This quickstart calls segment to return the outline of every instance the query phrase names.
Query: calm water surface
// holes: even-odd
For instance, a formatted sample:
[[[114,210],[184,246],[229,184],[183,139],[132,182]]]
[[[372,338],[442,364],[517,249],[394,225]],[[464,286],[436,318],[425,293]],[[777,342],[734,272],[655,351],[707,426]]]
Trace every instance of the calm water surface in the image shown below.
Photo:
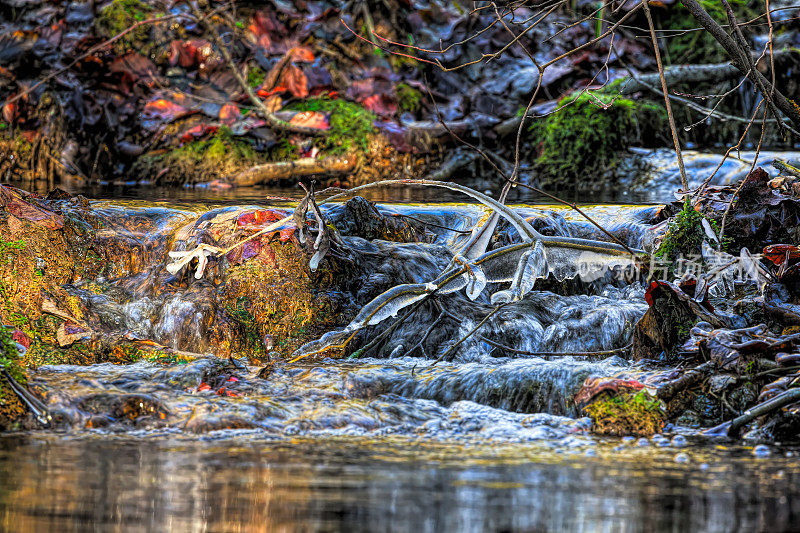
[[[756,459],[750,449],[705,445],[678,449],[638,446],[636,442],[604,442],[587,450],[554,449],[544,445],[459,445],[407,440],[324,439],[270,442],[247,432],[204,439],[173,436],[45,435],[0,436],[0,529],[11,531],[71,531],[100,530],[161,531],[629,531],[783,531],[796,529],[800,515],[800,463],[785,449],[774,448],[768,458]],[[685,463],[675,459],[682,452],[689,459]]]

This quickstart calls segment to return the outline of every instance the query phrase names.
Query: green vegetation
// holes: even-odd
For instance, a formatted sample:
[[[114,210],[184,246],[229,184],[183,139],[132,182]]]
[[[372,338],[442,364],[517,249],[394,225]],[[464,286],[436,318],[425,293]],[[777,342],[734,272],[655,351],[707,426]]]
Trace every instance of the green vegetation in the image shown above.
[[[248,70],[247,75],[247,82],[250,87],[254,89],[258,88],[264,81],[266,74],[262,68],[258,66],[254,66]]]
[[[376,119],[375,115],[359,105],[342,99],[314,98],[292,104],[286,109],[298,111],[313,111],[330,114],[330,129],[328,135],[318,141],[322,143],[321,148],[327,150],[333,155],[343,154],[356,149],[367,151],[369,143],[369,136],[375,132],[373,124]]]
[[[658,259],[673,260],[681,254],[685,256],[700,253],[702,242],[707,237],[702,226],[703,215],[692,207],[687,198],[681,211],[676,214],[669,223],[666,235],[655,254]],[[719,234],[719,228],[716,221],[708,219],[711,226],[715,233]]]
[[[253,148],[250,142],[240,137],[234,136],[230,128],[221,127],[216,134],[209,138],[188,143],[172,152],[173,156],[199,162],[204,161],[214,163],[229,161],[241,162],[254,160],[258,158],[258,154]]]
[[[632,435],[642,436],[651,435],[661,430],[664,424],[665,412],[661,401],[653,397],[643,389],[637,393],[613,396],[600,399],[583,409],[593,421],[593,431],[600,434],[617,436]]]
[[[570,96],[561,100],[556,111],[545,118],[533,121],[529,129],[531,141],[541,147],[536,167],[543,182],[569,183],[590,178],[599,178],[606,172],[614,169],[620,162],[620,151],[632,145],[647,145],[668,129],[666,113],[662,106],[621,98],[607,92],[590,92],[586,91],[577,96]]]
[[[95,21],[95,28],[99,36],[107,38],[113,37],[126,30],[138,22],[152,18],[155,9],[139,0],[115,0],[110,4],[102,9]],[[129,50],[143,51],[148,45],[151,28],[147,25],[141,25],[114,43],[114,48],[116,52],[121,54]]]
[[[21,383],[25,383],[26,379],[25,375],[19,365],[19,355],[14,340],[6,327],[0,324],[0,366],[12,376],[17,381]]]
[[[421,108],[422,96],[421,92],[418,90],[405,83],[400,83],[395,86],[398,101],[398,105],[401,111],[416,112]]]

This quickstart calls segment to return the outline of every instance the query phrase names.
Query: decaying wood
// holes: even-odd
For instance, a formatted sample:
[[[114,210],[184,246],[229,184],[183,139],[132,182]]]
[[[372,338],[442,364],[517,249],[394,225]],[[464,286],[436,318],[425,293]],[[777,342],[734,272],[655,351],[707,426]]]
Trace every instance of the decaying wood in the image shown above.
[[[687,370],[684,374],[677,378],[661,385],[657,390],[657,395],[659,399],[668,402],[682,391],[692,387],[704,379],[714,368],[713,362],[706,362],[692,369]]]
[[[294,161],[274,162],[258,165],[227,178],[234,186],[250,186],[274,181],[318,174],[327,175],[345,174],[354,171],[357,163],[357,157],[352,155],[337,157],[329,157],[320,159],[312,158],[302,158]]]

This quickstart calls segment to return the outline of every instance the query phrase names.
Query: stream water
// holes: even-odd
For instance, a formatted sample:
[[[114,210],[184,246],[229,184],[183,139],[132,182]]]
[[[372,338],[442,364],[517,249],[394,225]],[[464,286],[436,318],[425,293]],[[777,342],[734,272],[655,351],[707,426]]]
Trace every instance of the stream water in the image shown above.
[[[657,371],[608,354],[589,357],[533,355],[527,352],[609,351],[626,346],[635,323],[647,309],[641,280],[610,276],[543,287],[488,319],[479,335],[459,346],[450,362],[431,363],[460,336],[472,330],[489,308],[489,294],[503,287],[493,283],[473,303],[460,291],[440,300],[459,321],[436,323],[435,310],[423,309],[361,360],[326,360],[277,366],[262,378],[257,367],[209,356],[167,366],[146,361],[130,365],[42,366],[30,373],[30,384],[49,405],[54,430],[0,437],[0,530],[75,530],[98,529],[208,531],[314,530],[383,531],[549,531],[582,529],[587,531],[788,530],[800,519],[800,464],[790,446],[750,447],[702,440],[691,428],[672,426],[651,439],[605,439],[592,436],[573,399],[588,376],[635,376],[643,382],[660,379]],[[265,203],[262,191],[253,190],[200,198],[188,195],[163,203],[153,190],[126,201],[94,201],[92,211],[110,223],[107,232],[143,249],[148,262],[116,279],[89,280],[68,288],[96,318],[103,330],[149,339],[180,350],[213,354],[204,325],[211,322],[207,300],[213,286],[203,280],[183,289],[165,283],[166,243],[180,249],[195,245],[199,230],[227,223]],[[351,313],[391,285],[429,281],[452,259],[452,249],[485,213],[475,205],[395,205],[380,205],[383,215],[412,217],[432,225],[425,244],[373,243],[344,232],[344,245],[364,258],[351,281],[345,311]],[[649,248],[664,227],[655,223],[658,205],[596,205],[586,209],[609,231],[632,247]],[[569,210],[551,206],[518,207],[519,212],[545,234],[599,239],[603,234]],[[405,190],[400,199],[431,203],[432,197]],[[658,182],[648,199],[665,201]],[[514,230],[503,229],[501,239],[515,239]],[[334,220],[341,205],[325,209]],[[372,326],[362,344],[382,328]],[[422,351],[408,352],[422,338]],[[498,351],[498,343],[519,352]]]

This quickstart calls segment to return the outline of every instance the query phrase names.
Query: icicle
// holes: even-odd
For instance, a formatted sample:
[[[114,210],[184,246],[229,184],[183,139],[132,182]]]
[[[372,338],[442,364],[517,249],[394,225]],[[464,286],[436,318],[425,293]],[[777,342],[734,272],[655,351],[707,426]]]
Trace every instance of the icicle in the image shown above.
[[[502,303],[507,303],[520,300],[533,289],[536,279],[547,277],[549,270],[547,252],[541,241],[537,241],[533,248],[523,253],[518,264],[518,268],[511,285],[508,290],[499,291],[492,295],[491,301],[493,304]]]
[[[467,273],[463,276],[467,278],[466,289],[466,293],[470,300],[475,300],[485,288],[487,283],[486,275],[480,267],[476,265],[475,266],[469,265]]]

